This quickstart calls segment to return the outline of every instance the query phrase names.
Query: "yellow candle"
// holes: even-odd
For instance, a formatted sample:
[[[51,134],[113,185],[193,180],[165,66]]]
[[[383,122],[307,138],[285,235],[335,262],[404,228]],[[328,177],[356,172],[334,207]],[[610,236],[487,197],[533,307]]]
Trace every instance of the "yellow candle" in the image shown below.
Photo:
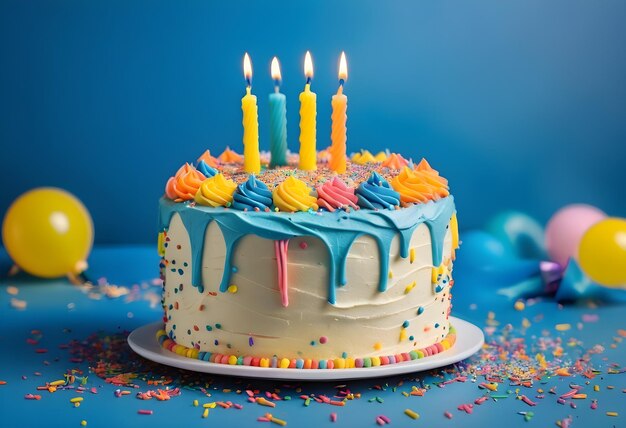
[[[347,65],[344,51],[342,52],[340,61],[339,72],[339,88],[336,95],[333,96],[331,101],[332,109],[332,122],[330,155],[329,165],[331,170],[341,174],[346,173],[346,152],[347,130],[346,126],[347,118],[347,96],[343,94],[343,85],[347,79]]]
[[[316,94],[310,90],[310,84],[313,74],[313,67],[310,52],[307,51],[305,58],[304,69],[307,80],[304,91],[300,95],[299,99],[301,104],[300,113],[300,152],[299,167],[301,170],[312,171],[316,170],[317,166],[316,153]]]
[[[244,57],[244,73],[247,83],[246,94],[242,99],[243,122],[244,131],[243,135],[244,153],[244,170],[248,173],[260,173],[260,167],[259,139],[258,126],[258,118],[257,97],[251,94],[251,87],[252,69],[250,59],[247,52]]]

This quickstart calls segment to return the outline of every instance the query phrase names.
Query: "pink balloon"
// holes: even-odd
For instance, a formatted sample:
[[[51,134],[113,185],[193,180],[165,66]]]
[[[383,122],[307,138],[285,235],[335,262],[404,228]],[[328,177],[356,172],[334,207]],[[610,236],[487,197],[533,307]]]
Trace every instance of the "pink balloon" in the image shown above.
[[[578,247],[584,233],[594,224],[608,216],[599,209],[590,205],[582,204],[573,204],[564,207],[557,211],[548,222],[545,233],[545,237],[546,249],[551,259],[565,267],[570,258],[577,258],[578,254]]]

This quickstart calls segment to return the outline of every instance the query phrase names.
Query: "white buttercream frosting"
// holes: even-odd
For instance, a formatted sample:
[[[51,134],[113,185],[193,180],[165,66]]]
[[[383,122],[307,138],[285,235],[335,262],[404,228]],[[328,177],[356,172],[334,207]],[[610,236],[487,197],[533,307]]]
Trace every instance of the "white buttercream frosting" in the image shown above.
[[[389,256],[389,278],[386,291],[379,291],[380,254],[375,240],[365,234],[357,238],[350,249],[346,263],[347,284],[336,287],[336,301],[334,305],[328,302],[329,253],[323,243],[315,237],[296,237],[289,240],[287,260],[289,306],[282,305],[278,284],[278,272],[274,242],[251,234],[241,239],[234,250],[229,291],[219,292],[224,267],[226,246],[220,229],[214,221],[207,227],[202,260],[203,292],[191,285],[192,255],[189,236],[178,214],[173,214],[167,232],[168,243],[164,257],[165,268],[164,305],[166,312],[165,331],[179,344],[202,351],[232,355],[247,355],[267,357],[327,359],[345,357],[357,358],[398,354],[429,346],[443,339],[449,331],[450,281],[440,282],[441,292],[432,281],[433,264],[430,232],[426,224],[420,224],[412,235],[409,247],[414,256],[405,258],[400,257],[399,237],[393,239]],[[449,229],[444,236],[443,260],[452,258],[452,237]],[[424,311],[418,315],[420,306]]]

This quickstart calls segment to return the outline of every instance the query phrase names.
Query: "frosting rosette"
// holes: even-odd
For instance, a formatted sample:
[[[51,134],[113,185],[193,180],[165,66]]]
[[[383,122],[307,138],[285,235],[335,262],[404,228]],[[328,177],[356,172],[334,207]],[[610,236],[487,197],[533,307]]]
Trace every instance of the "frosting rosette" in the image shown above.
[[[272,204],[272,193],[264,183],[256,178],[254,175],[250,175],[248,179],[245,183],[238,185],[233,197],[233,208],[239,210],[253,210],[268,211]]]
[[[193,199],[199,187],[206,177],[199,171],[190,164],[186,163],[176,172],[175,176],[169,178],[166,184],[165,191],[167,197],[177,202]]]
[[[322,150],[317,153],[317,161],[320,163],[328,163],[331,157],[330,148],[331,147],[325,148],[327,149]]]
[[[359,208],[357,204],[358,198],[355,194],[355,189],[348,187],[342,180],[335,176],[333,179],[326,182],[316,188],[318,196],[317,202],[319,206],[331,212],[335,211],[337,209],[346,209],[350,207],[355,209]]]
[[[387,157],[386,153],[382,151],[374,155],[368,150],[361,150],[361,151],[353,154],[351,158],[352,162],[360,165],[364,165],[370,163],[377,163],[386,161]]]
[[[210,151],[206,150],[197,160],[198,163],[202,161],[203,161],[208,165],[214,168],[218,167],[219,163],[218,159],[211,155]]]
[[[374,156],[376,162],[384,162],[387,158],[387,154],[383,151],[381,151]]]
[[[390,168],[395,169],[401,169],[409,164],[407,160],[399,154],[395,153],[391,153],[382,163],[381,166]]]
[[[393,188],[400,193],[402,202],[406,204],[409,203],[424,203],[433,200],[438,200],[449,195],[448,183],[446,179],[440,176],[438,172],[430,167],[430,165],[423,159],[413,170],[407,167],[403,168],[401,172],[392,181]]]
[[[375,171],[373,171],[367,181],[361,183],[357,189],[356,193],[358,200],[358,205],[363,208],[372,209],[393,209],[400,204],[400,194],[391,188],[390,184],[379,174]]]
[[[287,212],[308,211],[309,209],[318,210],[317,199],[316,197],[311,195],[311,189],[302,181],[293,176],[290,176],[274,189],[273,196],[274,205],[281,211]]]
[[[223,163],[243,163],[243,156],[237,153],[233,150],[231,149],[227,146],[226,148],[219,157],[218,160]]]
[[[200,172],[207,178],[209,178],[215,176],[219,171],[205,162],[204,160],[200,160],[196,168],[199,172]]]
[[[230,179],[226,179],[222,173],[219,173],[214,176],[203,181],[195,196],[195,201],[199,204],[213,207],[226,206],[230,206],[233,200],[233,195],[237,187],[236,183]]]
[[[359,165],[365,165],[365,164],[377,162],[376,158],[372,155],[372,153],[367,150],[361,150],[361,152],[360,153],[356,153],[352,155],[351,161]]]

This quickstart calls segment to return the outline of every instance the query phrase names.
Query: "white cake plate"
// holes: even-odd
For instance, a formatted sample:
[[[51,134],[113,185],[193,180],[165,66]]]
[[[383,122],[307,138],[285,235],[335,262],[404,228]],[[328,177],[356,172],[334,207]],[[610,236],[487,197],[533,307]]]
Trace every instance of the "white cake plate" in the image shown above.
[[[161,347],[156,338],[156,332],[164,326],[161,320],[135,329],[128,337],[128,342],[133,351],[145,358],[161,364],[192,371],[215,374],[270,379],[309,380],[314,381],[339,380],[371,378],[417,372],[445,366],[465,359],[477,352],[482,346],[484,342],[484,336],[482,330],[473,324],[455,317],[450,317],[450,322],[456,330],[456,344],[451,348],[438,354],[424,358],[389,365],[365,368],[339,369],[298,369],[264,368],[252,366],[220,364],[180,356]]]

